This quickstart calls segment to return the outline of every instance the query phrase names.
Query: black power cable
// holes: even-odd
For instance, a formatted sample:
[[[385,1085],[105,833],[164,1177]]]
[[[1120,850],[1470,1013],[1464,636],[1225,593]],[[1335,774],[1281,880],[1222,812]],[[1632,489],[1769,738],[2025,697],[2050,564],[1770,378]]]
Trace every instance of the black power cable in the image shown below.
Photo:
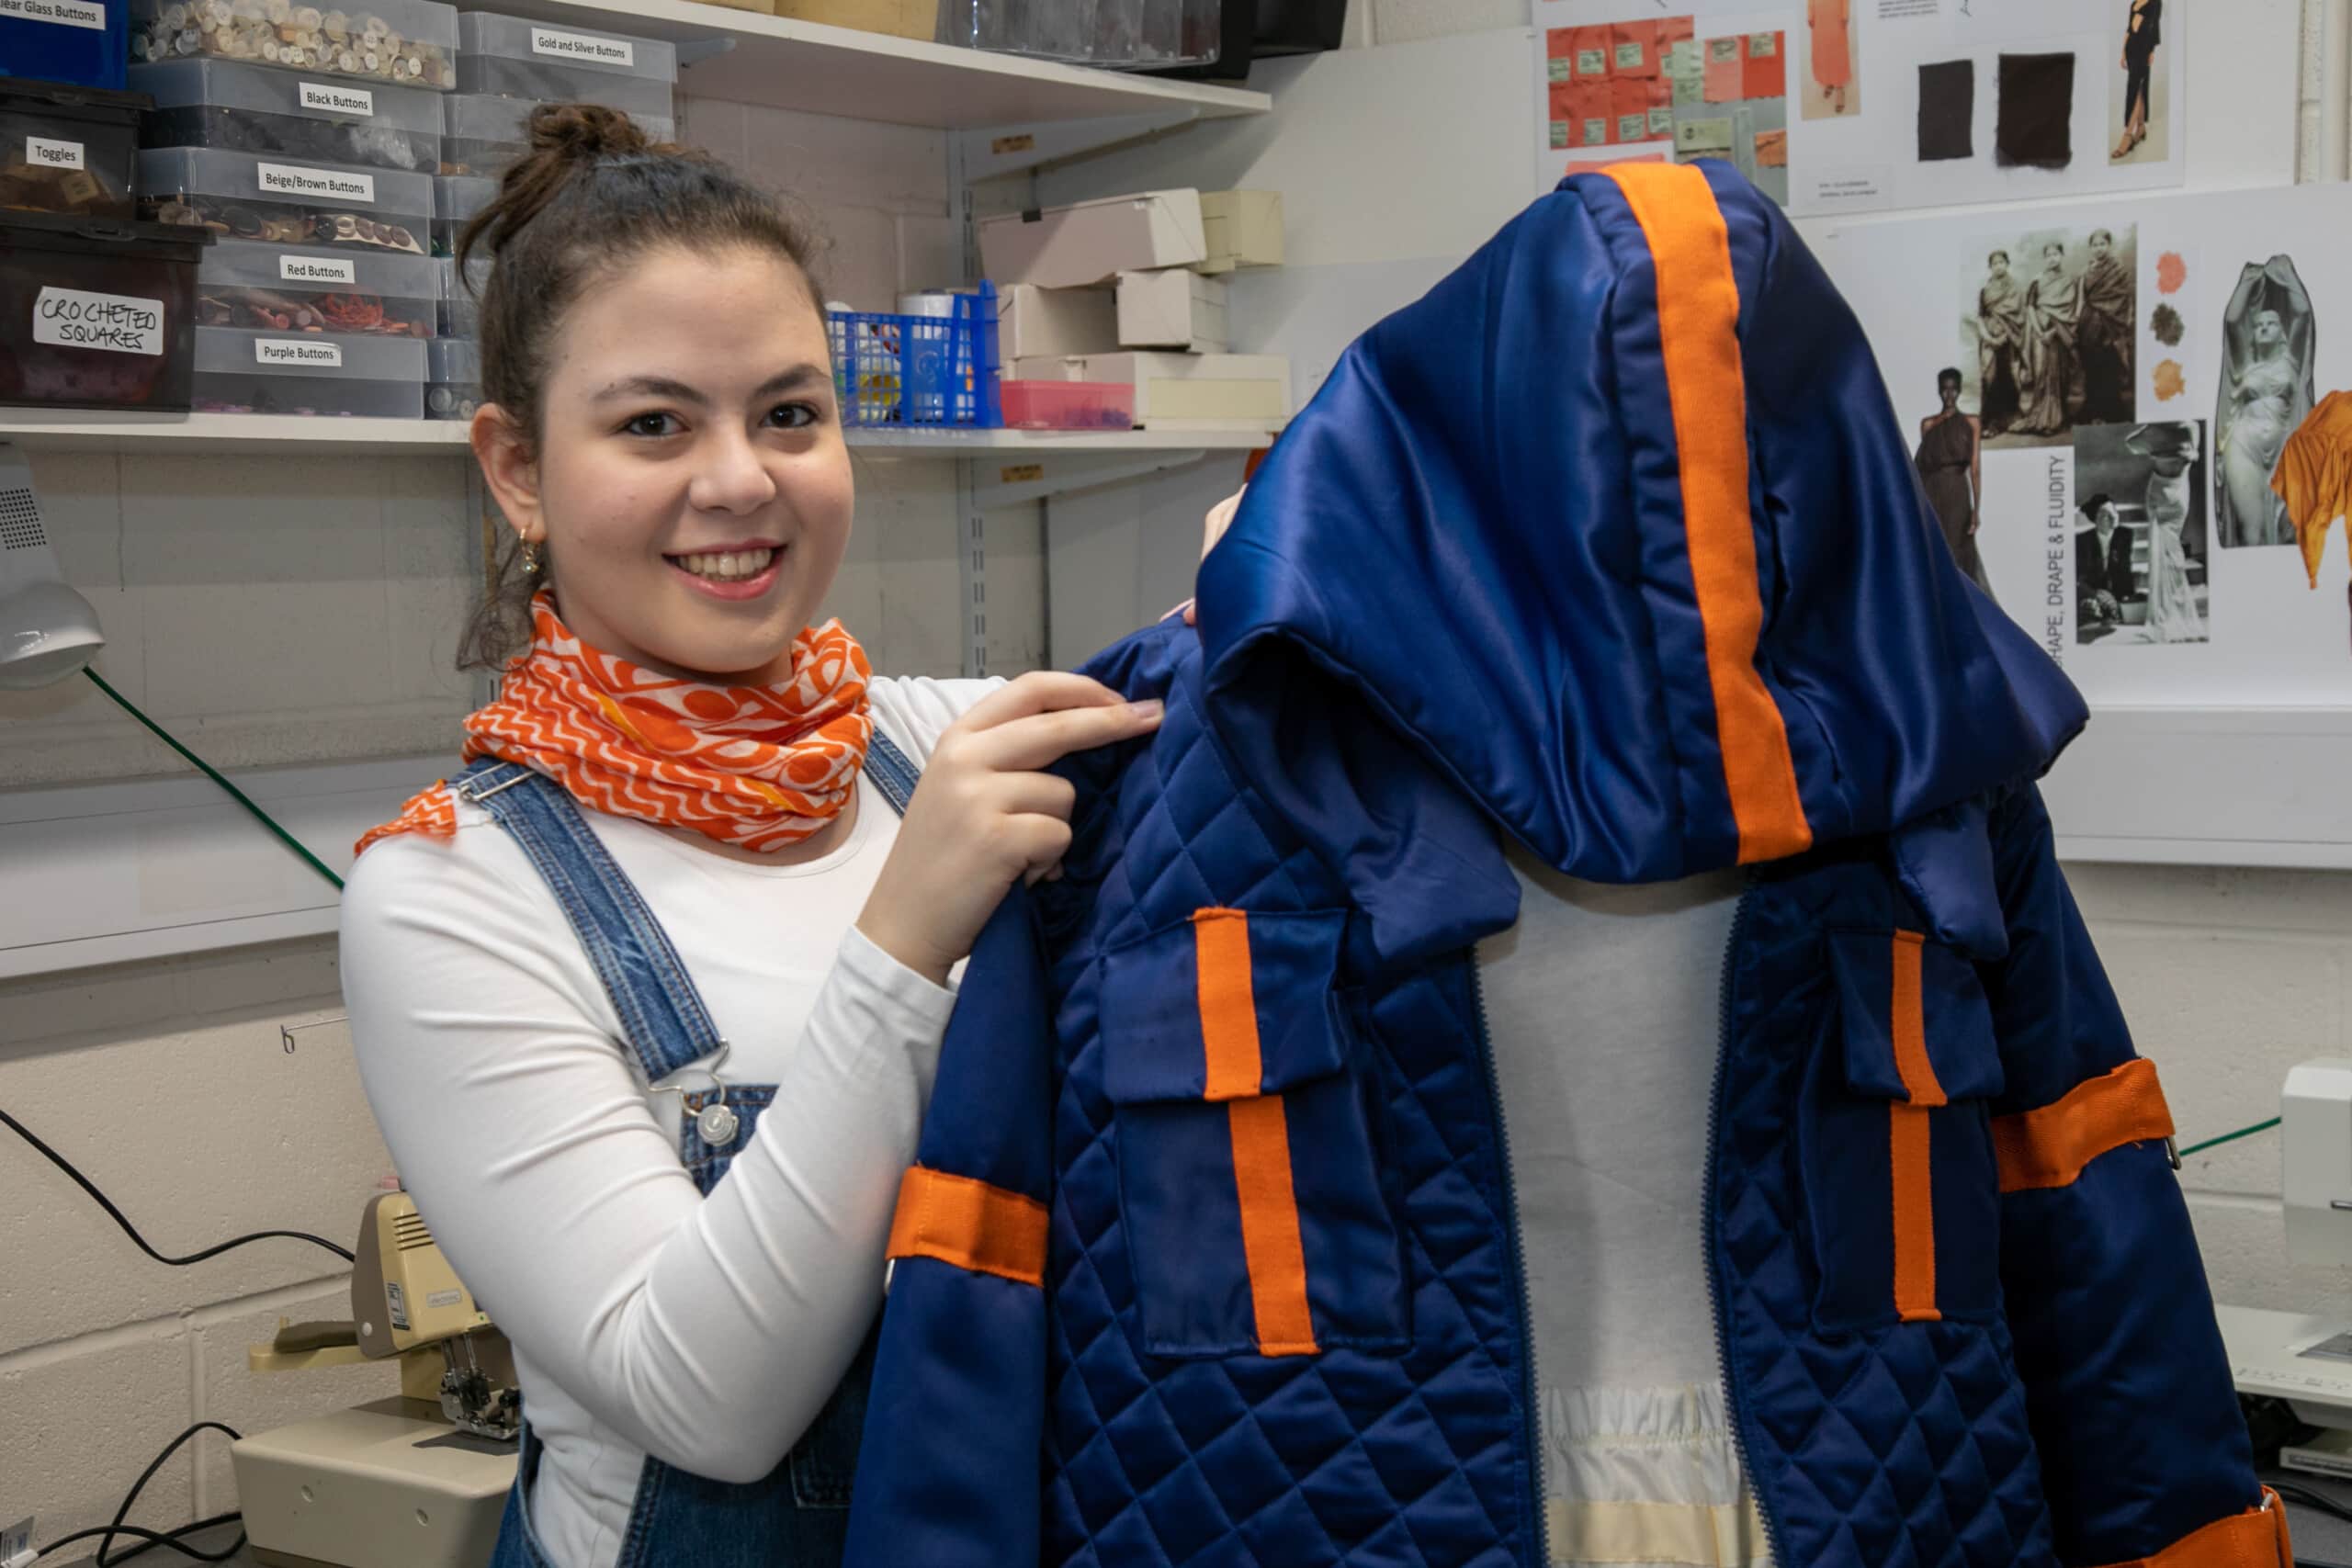
[[[59,1168],[104,1210],[143,1252],[158,1262],[174,1267],[187,1267],[237,1247],[267,1239],[283,1238],[307,1242],[332,1252],[347,1263],[355,1260],[352,1251],[311,1233],[284,1230],[269,1230],[231,1239],[184,1257],[167,1257],[152,1247],[116,1205],[74,1165],[5,1111],[0,1111],[0,1121]]]
[[[182,1537],[241,1518],[238,1513],[226,1514],[160,1533],[123,1523],[143,1488],[165,1461],[194,1436],[206,1429],[218,1430],[237,1440],[243,1434],[221,1423],[210,1420],[195,1422],[158,1453],[130,1489],[109,1525],[74,1532],[52,1541],[36,1551],[36,1560],[52,1553],[68,1544],[93,1537],[102,1538],[94,1560],[98,1568],[111,1568],[161,1544],[200,1562],[228,1562],[245,1544],[242,1530],[234,1542],[216,1553],[187,1545]],[[144,1543],[111,1559],[107,1554],[119,1535],[132,1536]]]

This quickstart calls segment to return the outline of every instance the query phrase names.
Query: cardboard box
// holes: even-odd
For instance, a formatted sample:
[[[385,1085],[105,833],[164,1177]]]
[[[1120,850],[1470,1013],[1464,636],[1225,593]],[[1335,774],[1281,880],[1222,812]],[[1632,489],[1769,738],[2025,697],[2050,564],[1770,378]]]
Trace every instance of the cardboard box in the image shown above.
[[[1116,352],[1120,345],[1117,297],[1108,288],[1045,288],[1026,283],[1002,288],[998,296],[1000,359],[1004,364],[1024,356],[1055,356]]]
[[[1121,273],[1116,291],[1116,347],[1178,350],[1191,353],[1223,352],[1229,346],[1225,282],[1220,278],[1205,276],[1193,270],[1179,268],[1158,271]]]
[[[1212,274],[1227,272],[1241,266],[1280,265],[1283,263],[1284,244],[1281,194],[1273,191],[1236,190],[1200,193],[1207,258],[1196,270]]]
[[[784,17],[933,42],[938,28],[939,0],[760,0],[749,8],[770,10]],[[744,0],[718,0],[720,4],[741,5]]]
[[[1111,283],[1121,271],[1192,265],[1208,258],[1199,192],[1184,189],[1141,193],[981,220],[978,229],[985,275],[1001,288],[1019,282],[1058,288]]]
[[[1287,356],[1216,354],[1121,353],[1107,355],[1034,358],[1016,361],[1012,373],[1021,378],[1129,383],[1136,388],[1135,421],[1142,428],[1181,428],[1187,425],[1274,427],[1289,415],[1290,362]]]

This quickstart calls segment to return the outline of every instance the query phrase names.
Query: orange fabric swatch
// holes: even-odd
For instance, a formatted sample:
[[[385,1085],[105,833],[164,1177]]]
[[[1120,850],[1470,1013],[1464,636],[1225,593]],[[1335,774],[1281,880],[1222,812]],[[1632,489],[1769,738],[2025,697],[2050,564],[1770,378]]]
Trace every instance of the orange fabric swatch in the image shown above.
[[[1746,99],[1781,98],[1785,96],[1786,83],[1784,34],[1773,32],[1747,35],[1742,39],[1744,62],[1741,96]]]

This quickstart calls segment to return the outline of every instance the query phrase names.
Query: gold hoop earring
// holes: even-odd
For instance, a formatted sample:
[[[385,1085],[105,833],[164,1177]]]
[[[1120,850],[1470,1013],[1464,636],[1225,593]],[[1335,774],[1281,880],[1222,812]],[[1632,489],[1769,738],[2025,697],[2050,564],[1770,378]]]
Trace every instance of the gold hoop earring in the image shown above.
[[[526,575],[537,575],[540,569],[541,560],[536,542],[526,536],[521,540],[520,556],[522,568]]]

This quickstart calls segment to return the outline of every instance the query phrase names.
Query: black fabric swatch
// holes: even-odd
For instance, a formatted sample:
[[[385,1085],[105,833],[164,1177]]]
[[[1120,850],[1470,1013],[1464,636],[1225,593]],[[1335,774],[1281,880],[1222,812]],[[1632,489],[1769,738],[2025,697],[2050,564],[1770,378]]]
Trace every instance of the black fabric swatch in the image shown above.
[[[2066,168],[2071,163],[2071,118],[2075,57],[2071,53],[1999,55],[1996,159],[2003,166],[2031,166],[2055,170]]]
[[[1973,131],[1974,76],[1973,60],[1963,59],[1918,65],[1917,159],[1922,163],[1973,158]]]

